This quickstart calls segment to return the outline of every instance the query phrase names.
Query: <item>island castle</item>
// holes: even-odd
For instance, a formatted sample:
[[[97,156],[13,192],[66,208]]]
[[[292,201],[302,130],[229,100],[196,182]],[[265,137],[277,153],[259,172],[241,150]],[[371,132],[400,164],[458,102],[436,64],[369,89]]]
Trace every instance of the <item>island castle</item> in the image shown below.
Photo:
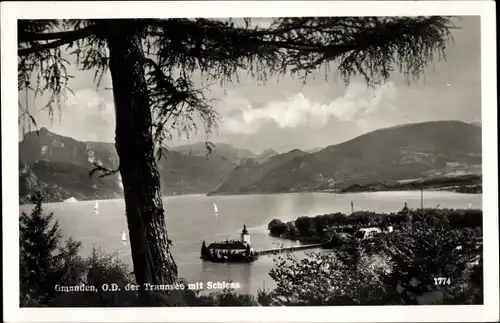
[[[254,250],[251,246],[250,239],[250,235],[245,225],[244,225],[240,235],[240,240],[235,239],[222,241],[217,241],[210,243],[207,247],[205,241],[203,241],[201,251],[201,259],[214,262],[250,262],[256,260],[257,256]]]

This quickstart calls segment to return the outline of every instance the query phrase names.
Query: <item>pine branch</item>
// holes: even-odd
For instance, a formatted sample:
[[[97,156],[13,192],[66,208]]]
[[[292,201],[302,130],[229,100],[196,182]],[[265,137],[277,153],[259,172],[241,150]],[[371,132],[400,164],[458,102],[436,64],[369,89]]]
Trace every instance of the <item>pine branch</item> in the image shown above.
[[[101,178],[103,178],[114,174],[120,171],[120,167],[118,165],[118,168],[114,170],[109,169],[104,167],[100,165],[95,162],[92,163],[94,167],[89,173],[89,177],[92,177],[95,172],[101,172],[103,173],[98,176]]]
[[[204,96],[203,89],[195,89],[190,76],[182,72],[180,76],[175,80],[169,75],[163,71],[161,66],[152,59],[146,59],[147,71],[146,75],[148,84],[151,109],[155,115],[154,132],[155,141],[161,144],[164,139],[168,137],[168,133],[167,124],[170,123],[171,127],[183,127],[181,130],[187,133],[196,129],[196,123],[194,120],[194,115],[198,115],[204,123],[208,132],[215,128],[218,120],[218,114],[212,107],[209,100]],[[179,123],[188,121],[184,126],[180,126]],[[162,153],[161,148],[158,152]]]
[[[42,51],[46,50],[55,49],[63,45],[68,44],[77,39],[73,39],[75,40],[59,40],[48,43],[42,44],[33,44],[31,47],[27,48],[19,49],[18,52],[18,56],[25,56]]]
[[[25,56],[41,51],[50,49],[54,49],[66,44],[88,37],[96,32],[96,26],[91,26],[71,31],[62,32],[46,33],[36,33],[21,31],[18,34],[18,42],[30,42],[44,40],[46,41],[51,40],[55,40],[55,41],[43,44],[36,43],[32,43],[30,48],[18,49],[18,56]]]
[[[90,26],[78,29],[70,31],[42,33],[38,33],[20,30],[18,33],[18,41],[21,42],[37,41],[42,40],[53,40],[58,39],[65,40],[74,39],[77,37],[81,38],[89,36],[96,30],[96,26]]]

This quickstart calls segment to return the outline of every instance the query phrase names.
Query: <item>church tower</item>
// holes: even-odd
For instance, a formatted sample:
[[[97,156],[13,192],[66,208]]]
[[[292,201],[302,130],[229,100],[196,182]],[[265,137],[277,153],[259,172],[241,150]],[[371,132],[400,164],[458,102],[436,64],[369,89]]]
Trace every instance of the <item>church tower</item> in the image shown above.
[[[241,233],[241,240],[243,243],[247,243],[250,244],[250,235],[247,230],[246,228],[246,224],[245,226],[244,224],[243,229]]]

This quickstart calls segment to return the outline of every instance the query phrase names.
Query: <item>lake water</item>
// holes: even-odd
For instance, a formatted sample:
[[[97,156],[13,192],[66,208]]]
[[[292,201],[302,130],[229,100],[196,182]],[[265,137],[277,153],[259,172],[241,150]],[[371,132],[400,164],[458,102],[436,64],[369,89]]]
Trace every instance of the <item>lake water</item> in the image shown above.
[[[262,256],[252,264],[218,264],[203,262],[199,258],[202,239],[208,241],[238,237],[244,223],[250,232],[252,245],[256,250],[283,245],[292,245],[290,241],[269,237],[267,233],[267,225],[272,219],[293,220],[300,216],[314,216],[320,214],[337,212],[350,213],[352,200],[355,209],[380,212],[398,212],[407,201],[409,208],[420,208],[420,191],[415,191],[394,192],[354,193],[349,194],[303,193],[259,195],[219,196],[189,195],[164,198],[164,206],[166,210],[168,234],[173,243],[173,253],[177,263],[180,277],[185,277],[189,282],[228,281],[239,282],[241,286],[238,292],[255,294],[260,287],[271,288],[275,286],[268,273],[273,266],[273,256]],[[120,258],[132,268],[132,262],[129,246],[121,241],[121,233],[127,229],[123,200],[104,200],[99,202],[99,215],[94,214],[94,201],[89,201],[70,203],[51,203],[43,205],[46,212],[53,211],[65,237],[72,237],[83,243],[82,253],[87,256],[95,245],[110,253],[117,253]],[[424,207],[461,208],[473,208],[482,209],[482,195],[432,191],[424,193]],[[219,216],[215,218],[213,208],[214,201],[218,205]],[[21,211],[30,211],[31,206],[23,205]],[[305,252],[296,252],[299,257]]]

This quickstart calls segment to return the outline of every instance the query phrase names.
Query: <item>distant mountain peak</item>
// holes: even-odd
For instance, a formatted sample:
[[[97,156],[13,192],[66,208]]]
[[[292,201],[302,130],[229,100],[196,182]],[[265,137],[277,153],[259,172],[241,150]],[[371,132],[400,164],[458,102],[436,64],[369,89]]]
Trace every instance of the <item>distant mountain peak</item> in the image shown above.
[[[39,129],[40,136],[31,131],[19,144],[19,158],[20,202],[27,202],[29,195],[40,188],[45,189],[49,201],[53,202],[60,201],[73,197],[80,200],[116,198],[122,196],[123,191],[119,174],[103,178],[96,176],[88,177],[89,172],[94,168],[94,162],[112,170],[119,166],[119,161],[114,143],[92,142],[84,142],[50,132],[46,127]],[[216,152],[210,157],[185,154],[174,149],[163,147],[165,155],[158,163],[161,183],[162,194],[169,195],[208,193],[220,184],[236,165],[230,161],[222,154]]]
[[[292,154],[301,153],[305,153],[305,152],[297,148],[296,148],[294,149],[293,149],[286,153],[287,154]]]
[[[325,148],[323,147],[317,147],[313,148],[305,150],[305,152],[313,154],[311,153],[315,153],[320,151]]]
[[[250,158],[255,158],[256,156],[253,152],[247,149],[237,148],[230,144],[217,142],[219,143],[215,143],[209,144],[211,148],[211,155],[218,155],[232,162],[232,163],[239,164],[243,159]],[[196,142],[196,143],[177,146],[169,148],[169,151],[175,151],[186,155],[195,156],[208,156],[207,142]]]
[[[263,156],[268,157],[273,156],[279,154],[276,151],[271,148],[267,149],[266,149],[261,152],[259,156]]]

